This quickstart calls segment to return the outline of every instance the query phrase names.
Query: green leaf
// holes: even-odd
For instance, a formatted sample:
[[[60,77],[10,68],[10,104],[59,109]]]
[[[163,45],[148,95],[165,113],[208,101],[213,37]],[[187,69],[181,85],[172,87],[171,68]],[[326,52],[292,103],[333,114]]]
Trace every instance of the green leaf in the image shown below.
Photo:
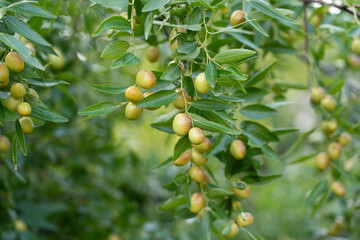
[[[235,108],[235,106],[227,103],[212,99],[200,99],[193,101],[191,104],[191,106],[200,110],[213,111],[213,110],[216,111],[226,110]]]
[[[339,92],[340,92],[343,87],[345,83],[345,81],[340,81],[329,90],[329,94],[334,95]]]
[[[267,37],[269,37],[269,35],[267,33],[260,24],[256,21],[250,21],[249,23],[259,32],[263,35]]]
[[[175,212],[175,216],[181,219],[188,219],[193,218],[197,215],[194,213],[190,212],[190,210],[186,207],[187,208],[182,208],[178,210]]]
[[[299,129],[295,128],[276,128],[278,129],[273,129],[271,132],[278,136],[294,132],[299,131]]]
[[[226,223],[222,231],[222,235],[226,235],[230,234],[231,230],[231,228],[232,222],[230,221]]]
[[[203,238],[205,240],[211,240],[211,228],[212,224],[211,213],[210,211],[205,211],[204,215],[203,215],[201,223],[201,227]]]
[[[191,148],[191,143],[187,136],[184,136],[176,143],[173,157],[173,161],[177,160],[187,149]]]
[[[49,12],[33,4],[29,3],[24,3],[20,4],[10,4],[12,5],[6,8],[7,10],[15,13],[26,14],[32,16],[36,16],[44,18],[56,18],[56,16]]]
[[[12,134],[11,141],[12,154],[12,158],[15,168],[16,171],[17,169],[17,159],[18,147],[16,134]]]
[[[90,0],[91,2],[99,4],[107,8],[111,8],[116,9],[126,7],[129,5],[129,1],[127,0]]]
[[[107,30],[112,29],[118,30],[123,32],[132,33],[131,26],[128,20],[120,16],[112,16],[101,23],[101,24],[98,28],[92,35],[94,37],[95,37],[99,36],[107,31]]]
[[[174,63],[170,63],[172,64],[169,64],[163,73],[160,78],[163,80],[169,81],[173,81],[177,80],[181,78],[181,70],[178,64]]]
[[[213,122],[206,119],[200,116],[193,113],[190,113],[191,118],[192,118],[195,125],[195,126],[199,127],[204,130],[212,132],[217,132],[226,134],[237,135],[241,133],[241,132],[238,131],[224,126],[218,123]]]
[[[16,122],[17,116],[14,114],[16,113],[11,112],[9,109],[5,108],[3,108],[4,110],[4,119],[10,121],[14,122],[15,120]]]
[[[26,181],[24,177],[17,171],[14,168],[11,163],[8,159],[4,158],[3,160],[7,163],[6,164],[11,171],[22,183],[26,183]]]
[[[248,118],[253,119],[263,119],[268,117],[273,116],[277,114],[277,111],[273,109],[263,105],[257,104],[253,105],[249,105],[245,107],[240,110],[241,114]]]
[[[205,193],[208,193],[206,194],[212,198],[221,198],[231,196],[235,194],[231,191],[225,190],[227,189],[217,188],[211,188]]]
[[[248,2],[251,6],[265,14],[273,18],[277,19],[281,22],[286,22],[294,24],[298,24],[295,21],[283,15],[271,6],[266,3],[262,1],[256,0],[252,0]]]
[[[242,129],[244,135],[248,136],[253,142],[259,145],[270,142],[279,140],[278,137],[262,125],[256,122],[248,121],[243,121],[241,125],[241,129]]]
[[[85,82],[88,86],[100,92],[102,92],[108,94],[120,94],[125,92],[128,87],[118,86],[120,85],[104,84],[97,84],[89,83]]]
[[[185,187],[186,199],[189,209],[191,209],[191,187],[189,182],[186,182]]]
[[[21,35],[27,39],[37,43],[41,45],[47,46],[51,46],[48,42],[43,39],[38,33],[31,29],[31,27],[27,24],[25,22],[21,21],[14,17],[9,15],[5,17],[4,20],[8,28],[14,32],[15,32]]]
[[[159,9],[160,8],[167,4],[170,0],[149,0],[144,6],[142,10],[142,12],[147,12]]]
[[[177,196],[175,199],[171,198],[169,199],[164,203],[160,206],[160,210],[161,210],[165,211],[174,209],[181,205],[183,205],[187,203],[186,197],[179,195],[181,196]]]
[[[21,130],[21,126],[19,120],[16,120],[15,126],[16,130],[16,133],[17,139],[19,143],[21,150],[26,157],[27,155],[27,153],[25,141],[22,129]]]
[[[113,69],[124,66],[136,66],[140,63],[140,59],[137,57],[132,53],[126,53],[118,59],[114,61],[111,67],[111,69]]]
[[[173,58],[179,59],[182,60],[192,60],[196,58],[199,54],[200,52],[200,48],[196,48],[195,50],[188,54],[185,54],[179,53],[177,49],[172,52],[171,52],[170,56]]]
[[[161,90],[159,91],[154,93],[148,96],[142,100],[138,103],[137,102],[137,107],[155,107],[169,104],[171,103],[177,98],[178,94],[173,90]]]
[[[229,137],[231,136],[225,135],[220,135],[212,145],[208,152],[207,152],[206,156],[211,156],[216,154],[222,151],[229,146],[233,139],[233,138]]]
[[[153,14],[154,13],[150,12],[147,17],[145,21],[145,25],[144,34],[146,40],[147,40],[151,31],[153,24]]]
[[[263,89],[251,87],[252,88],[247,88],[247,93],[240,92],[240,91],[234,94],[234,98],[235,97],[240,100],[244,102],[252,102],[256,101],[260,99],[269,93],[267,91]]]
[[[276,87],[274,88],[287,89],[297,89],[304,90],[308,89],[308,86],[305,85],[300,83],[292,82],[278,81],[276,82],[275,82],[274,86]]]
[[[296,164],[299,163],[304,162],[311,159],[318,154],[316,153],[311,153],[313,154],[309,154],[302,156],[299,157],[298,155],[295,159],[292,159],[287,162],[286,161],[286,165]]]
[[[266,183],[277,179],[283,176],[281,175],[283,174],[267,175],[269,176],[252,175],[250,174],[243,178],[242,179],[243,181],[249,184],[255,184]]]
[[[45,70],[45,69],[38,60],[38,59],[31,56],[31,53],[29,49],[25,47],[25,45],[14,37],[8,34],[4,33],[0,33],[0,41],[4,43],[4,44],[8,46],[12,49],[16,50],[16,51],[20,56],[25,63],[41,70]]]
[[[211,87],[214,88],[216,83],[217,77],[217,70],[215,64],[211,61],[210,61],[206,68],[205,73],[206,79]]]
[[[252,76],[245,84],[245,87],[249,87],[254,85],[265,78],[266,75],[270,70],[276,63],[276,61],[273,62],[254,74]]]
[[[86,108],[79,111],[78,114],[84,116],[92,116],[105,115],[110,113],[116,110],[117,109],[117,105],[113,103],[109,102],[101,102],[103,103],[96,104]]]
[[[41,87],[50,87],[55,86],[59,84],[69,84],[68,82],[60,80],[42,79],[37,79],[27,78],[22,80],[26,81],[28,84]]]
[[[183,54],[189,54],[195,50],[197,46],[197,42],[182,42],[181,44],[180,42],[178,49],[177,47],[177,52]]]
[[[207,0],[198,0],[199,3],[205,7],[208,8],[213,11],[216,12],[216,9],[209,4]]]
[[[328,186],[328,182],[327,180],[323,180],[317,184],[311,192],[307,199],[306,200],[306,204],[308,205],[312,205],[318,196],[322,194],[327,191]]]
[[[68,119],[58,113],[54,111],[42,108],[36,106],[32,106],[32,110],[31,114],[36,118],[41,119],[46,121],[57,122],[68,122]]]
[[[156,165],[152,170],[156,170],[163,167],[172,165],[172,158],[168,158],[168,159]]]
[[[231,49],[229,50],[223,51],[215,55],[213,59],[214,59],[214,61],[218,63],[223,64],[235,63],[243,60],[256,54],[256,52],[251,50],[245,49]]]
[[[122,40],[116,40],[107,45],[103,51],[100,56],[101,58],[114,59],[120,58],[127,50],[130,46],[131,45],[127,42]]]

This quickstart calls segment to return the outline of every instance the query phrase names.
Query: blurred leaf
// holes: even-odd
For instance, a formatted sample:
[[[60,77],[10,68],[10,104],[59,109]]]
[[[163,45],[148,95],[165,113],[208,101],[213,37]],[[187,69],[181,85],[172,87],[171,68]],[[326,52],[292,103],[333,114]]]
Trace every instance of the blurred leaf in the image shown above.
[[[230,221],[226,223],[222,231],[222,235],[226,235],[230,234],[231,230],[232,222]]]
[[[106,0],[90,0],[91,2],[99,4],[107,8],[111,8],[116,9],[126,7],[129,5],[129,1],[127,0],[110,0],[112,1]]]
[[[283,15],[274,8],[266,3],[262,1],[256,0],[252,0],[249,4],[256,9],[269,16],[273,18],[277,19],[281,22],[286,22],[294,24],[298,24],[295,21]]]
[[[277,179],[283,176],[281,175],[283,174],[277,174],[273,175],[264,176],[256,175],[249,175],[244,178],[242,178],[243,181],[249,184],[260,184],[269,182]]]
[[[318,196],[322,194],[326,191],[328,187],[328,183],[327,180],[322,180],[313,188],[310,194],[306,200],[306,204],[308,205],[312,205]]]
[[[210,149],[207,153],[206,156],[211,156],[216,154],[222,151],[229,146],[233,139],[227,135],[220,135],[212,145]]]
[[[7,163],[6,164],[11,171],[22,183],[26,183],[26,181],[24,177],[17,171],[16,171],[11,163],[8,159],[4,158],[3,160]]]
[[[156,10],[162,7],[170,1],[171,0],[148,0],[144,6],[142,10],[142,12],[149,12],[155,10]]]
[[[145,23],[145,28],[144,35],[146,40],[147,40],[151,31],[153,24],[153,14],[154,13],[150,12],[147,17]]]
[[[16,130],[16,134],[18,142],[19,142],[20,148],[24,155],[27,156],[27,153],[25,141],[23,133],[19,120],[16,120],[15,126]]]
[[[261,81],[264,80],[266,75],[270,70],[276,63],[276,61],[273,62],[254,74],[252,76],[245,84],[245,87],[249,87],[252,86]]]
[[[181,219],[188,219],[196,217],[196,214],[191,212],[190,211],[188,208],[182,208],[180,209],[175,212],[175,216]]]
[[[131,26],[128,20],[120,16],[112,16],[101,23],[101,24],[98,28],[92,35],[94,37],[100,36],[102,34],[106,32],[107,30],[112,29],[130,33],[132,32],[131,27]]]
[[[138,104],[137,102],[137,107],[155,107],[169,104],[171,103],[177,98],[178,94],[176,91],[172,90],[161,90],[159,91],[154,93],[141,100]]]
[[[102,58],[113,59],[120,58],[127,50],[130,46],[131,45],[127,42],[122,40],[115,40],[108,44],[103,51],[100,56]]]
[[[97,84],[89,83],[85,82],[88,86],[100,92],[106,93],[109,94],[120,94],[125,92],[128,87],[118,86],[119,85],[105,84]]]
[[[170,57],[182,60],[192,60],[198,57],[198,56],[200,52],[200,48],[194,48],[196,49],[191,52],[192,53],[187,54],[183,54],[179,52],[178,51],[177,49],[172,52],[171,51]]]
[[[211,197],[212,198],[221,198],[231,196],[235,194],[231,191],[225,190],[227,189],[217,188],[210,188],[210,189],[206,191],[207,195]]]
[[[32,110],[31,114],[35,117],[46,121],[57,122],[68,122],[68,119],[64,117],[58,113],[54,111],[42,108],[36,106],[32,106]]]
[[[101,102],[103,103],[96,104],[89,107],[83,109],[78,112],[79,115],[86,116],[92,116],[105,115],[110,113],[116,110],[117,109],[117,105],[113,103],[109,102]]]
[[[216,100],[210,99],[199,99],[194,101],[191,104],[191,106],[200,110],[211,111],[218,111],[232,109],[236,106],[229,104]]]
[[[236,130],[229,128],[214,122],[207,120],[204,118],[198,115],[191,113],[190,114],[190,115],[193,120],[195,126],[199,127],[204,130],[213,132],[217,132],[226,134],[230,134],[235,135],[240,134],[240,132]]]
[[[205,240],[211,240],[211,228],[212,224],[211,213],[210,211],[205,211],[204,215],[203,215],[201,223],[201,227],[203,238]]]
[[[183,205],[187,203],[186,197],[181,195],[173,199],[173,198],[168,199],[167,201],[160,206],[160,210],[166,211],[174,209],[181,205]]]
[[[191,190],[190,183],[187,181],[185,184],[185,185],[186,201],[189,209],[191,209]]]
[[[133,54],[131,53],[127,53],[123,55],[118,59],[114,61],[111,67],[111,69],[113,69],[124,66],[136,66],[140,63],[140,59]]]
[[[298,155],[295,159],[291,159],[291,160],[286,162],[286,165],[288,165],[300,163],[308,160],[312,158],[316,155],[317,155],[317,152],[314,153],[310,154],[309,154],[302,156],[298,157]]]
[[[50,87],[55,86],[59,84],[69,84],[68,82],[60,80],[42,79],[24,78],[23,80],[27,82],[28,84],[41,87]]]
[[[241,109],[240,112],[246,117],[252,119],[261,119],[276,115],[277,113],[277,111],[273,109],[263,105],[257,104],[253,105],[249,105]]]

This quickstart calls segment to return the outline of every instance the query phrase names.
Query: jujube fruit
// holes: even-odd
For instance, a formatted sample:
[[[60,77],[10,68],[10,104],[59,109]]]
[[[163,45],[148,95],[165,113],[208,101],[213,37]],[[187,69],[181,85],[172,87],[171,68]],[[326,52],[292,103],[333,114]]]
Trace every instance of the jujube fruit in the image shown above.
[[[230,147],[230,152],[231,154],[234,158],[239,160],[244,158],[246,153],[246,147],[244,143],[240,140],[236,139],[237,140],[233,140]]]
[[[17,111],[17,107],[22,101],[22,99],[17,99],[15,98],[11,95],[9,95],[6,99],[4,103],[4,106],[10,110],[10,111],[15,112]]]
[[[150,62],[156,62],[159,58],[160,54],[160,50],[156,47],[155,46],[151,46],[147,49],[146,54],[147,57]]]
[[[190,211],[193,213],[197,213],[201,211],[204,207],[205,203],[205,197],[200,193],[193,193],[191,197],[191,206]]]
[[[26,117],[23,117],[19,120],[21,128],[24,134],[30,134],[33,130],[33,126],[34,128],[33,122],[30,118]]]
[[[335,100],[332,96],[328,95],[323,99],[321,101],[321,106],[328,111],[331,112],[335,110],[337,105]]]
[[[230,24],[233,26],[235,26],[242,23],[246,21],[245,16],[245,12],[241,10],[237,10],[233,12],[230,18]]]
[[[250,195],[250,190],[248,186],[245,182],[241,182],[244,186],[245,184],[245,189],[239,189],[234,186],[232,186],[232,190],[236,196],[240,198],[241,199],[245,199],[249,197]]]
[[[191,142],[191,143],[196,145],[200,144],[204,141],[205,137],[205,136],[203,132],[200,128],[196,127],[194,127],[190,129],[189,134],[189,139]]]
[[[346,190],[343,184],[337,181],[333,183],[332,182],[331,189],[335,195],[337,195],[339,197],[343,197],[345,195],[346,191]]]
[[[156,107],[145,107],[146,110],[156,110],[162,107],[160,106]],[[147,92],[143,94],[144,98],[148,97],[149,96],[155,92]]]
[[[318,27],[320,24],[322,19],[321,18],[319,15],[314,15],[310,20],[310,21],[313,26],[314,27]]]
[[[137,73],[136,77],[136,81],[139,86],[145,89],[149,89],[153,88],[156,84],[156,77],[154,73],[152,71],[148,70],[141,70]]]
[[[5,62],[8,68],[13,71],[16,72],[21,72],[24,68],[24,63],[22,59],[18,54],[19,53],[14,52],[10,52],[6,55],[5,60]]]
[[[210,90],[210,86],[206,78],[205,73],[201,73],[196,77],[195,82],[195,86],[198,92],[204,94],[206,93]]]
[[[10,88],[10,92],[11,96],[13,96],[15,98],[20,99],[24,97],[26,93],[26,89],[25,89],[24,85],[23,85],[20,83],[14,83]]]
[[[198,166],[206,164],[206,163],[208,160],[203,154],[198,152],[199,151],[193,151],[191,154],[191,159],[194,164]]]
[[[189,150],[187,150],[183,153],[182,153],[180,157],[173,162],[174,165],[179,166],[183,166],[187,164],[192,158],[192,156]]]
[[[354,39],[351,46],[352,47],[352,51],[358,55],[360,55],[360,39]]]
[[[8,152],[10,150],[11,144],[9,140],[6,136],[0,135],[0,152]]]
[[[241,202],[236,200],[232,200],[232,211],[238,211],[238,209],[242,207],[242,203]]]
[[[325,94],[323,89],[319,87],[314,87],[310,89],[312,90],[311,91],[310,95],[312,102],[316,104],[320,104],[321,100],[325,97]]]
[[[243,214],[239,214],[236,219],[238,225],[244,227],[250,226],[253,223],[254,219],[253,215],[250,213],[246,212],[242,213],[245,214],[246,218],[246,219],[241,215]]]
[[[31,56],[35,57],[36,55],[36,51],[34,46],[31,42],[27,42],[25,45],[31,52]]]
[[[329,144],[327,148],[327,153],[330,158],[330,159],[334,160],[338,159],[341,154],[342,150],[342,148],[340,144],[336,142],[333,142]]]
[[[143,111],[143,108],[137,107],[135,103],[130,102],[126,105],[125,112],[125,116],[130,120],[134,120],[138,119],[141,115]]]
[[[17,111],[20,115],[25,116],[27,116],[31,114],[31,108],[30,104],[26,102],[24,102],[20,103],[17,107]]]
[[[144,98],[143,93],[139,88],[135,86],[132,86],[126,89],[125,94],[126,99],[130,101],[130,102],[137,103],[143,99]]]
[[[347,60],[349,64],[351,67],[356,68],[360,67],[360,60],[359,56],[358,56],[355,54],[350,54],[349,56],[348,54]]]
[[[56,71],[59,71],[63,69],[65,65],[65,57],[61,49],[57,47],[53,47],[54,50],[58,56],[57,56],[50,54],[49,53],[48,58],[50,65],[51,68]]]
[[[176,91],[178,94],[177,98],[173,101],[173,106],[178,109],[183,110],[181,109],[185,109],[185,105],[186,107],[191,101],[191,97],[187,94],[186,90],[182,89],[176,89]],[[184,97],[185,95],[185,99]]]
[[[321,127],[323,132],[327,135],[329,136],[330,135],[335,132],[338,126],[337,122],[335,120],[331,120],[329,121],[325,121],[321,123]]]
[[[199,152],[202,153],[209,151],[212,145],[211,141],[206,137],[205,137],[202,143],[197,145],[193,144],[192,146]]]
[[[348,133],[343,133],[338,137],[337,141],[341,146],[345,146],[349,144],[351,142],[352,138],[352,136]]]
[[[238,233],[239,229],[238,225],[234,222],[231,222],[231,225],[230,232],[224,236],[227,238],[231,238],[235,237]]]
[[[2,83],[6,83],[6,87],[8,85],[9,81],[9,72],[8,68],[5,63],[0,63],[0,82]]]
[[[317,169],[322,170],[324,170],[329,166],[330,162],[329,156],[326,153],[323,152],[319,153],[316,157],[316,165]]]
[[[175,116],[175,117],[172,124],[173,129],[176,135],[180,136],[184,136],[188,134],[189,130],[190,130],[192,125],[192,121],[190,117],[185,113],[180,113]]]
[[[27,231],[27,227],[26,223],[22,220],[21,219],[17,219],[17,221],[16,219],[14,223],[15,227],[16,232],[17,231],[22,231],[20,232],[24,231]]]
[[[194,166],[190,168],[189,173],[190,177],[196,182],[200,183],[206,181],[206,174],[202,168],[198,166]]]

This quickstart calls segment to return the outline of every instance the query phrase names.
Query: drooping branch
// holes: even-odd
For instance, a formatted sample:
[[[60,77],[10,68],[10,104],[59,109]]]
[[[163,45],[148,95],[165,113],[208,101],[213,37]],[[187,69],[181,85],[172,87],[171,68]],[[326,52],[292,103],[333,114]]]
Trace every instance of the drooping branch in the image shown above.
[[[301,0],[305,3],[318,3],[324,5],[330,5],[344,11],[353,15],[355,14],[355,12],[350,8],[344,5],[341,5],[333,3],[328,3],[321,0]],[[360,6],[359,4],[354,5],[355,8],[359,8]],[[356,14],[359,19],[360,17],[360,13],[356,13]]]

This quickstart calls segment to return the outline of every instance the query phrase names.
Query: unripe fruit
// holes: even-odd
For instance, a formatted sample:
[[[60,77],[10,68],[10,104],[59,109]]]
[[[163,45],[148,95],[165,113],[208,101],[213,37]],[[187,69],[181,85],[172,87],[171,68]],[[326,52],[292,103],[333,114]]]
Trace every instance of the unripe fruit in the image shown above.
[[[245,12],[241,10],[237,10],[233,12],[230,19],[230,24],[233,26],[235,26],[242,23],[246,21],[245,16]]]
[[[329,144],[327,148],[327,153],[330,158],[330,159],[335,160],[339,157],[342,151],[342,148],[340,144],[336,142],[333,142]]]
[[[180,113],[175,116],[175,117],[172,124],[173,129],[176,135],[180,136],[184,136],[188,134],[188,133],[191,128],[192,122],[191,118],[187,114],[183,113]]]
[[[343,197],[345,195],[346,191],[346,190],[342,183],[335,181],[337,182],[332,183],[331,188],[331,189],[335,195],[337,195],[339,197]]]
[[[24,134],[30,134],[33,130],[33,122],[30,118],[26,117],[23,117],[19,120],[21,128]]]
[[[160,54],[160,50],[156,47],[155,46],[151,46],[147,49],[146,54],[147,57],[150,62],[156,62],[159,58]]]
[[[310,21],[313,26],[314,28],[315,26],[315,28],[319,26],[321,22],[321,17],[318,15],[314,15],[311,19]]]
[[[345,146],[349,144],[351,142],[352,138],[352,136],[348,133],[343,133],[338,137],[337,141],[341,146]]]
[[[334,120],[330,120],[332,121],[325,121],[321,123],[321,127],[323,132],[328,136],[335,132],[338,126],[337,122]]]
[[[54,50],[58,56],[53,55],[49,54],[48,57],[50,65],[51,68],[56,71],[59,71],[63,69],[65,65],[65,58],[63,53],[61,49],[57,47],[53,47]]]
[[[191,153],[192,157],[191,158],[193,163],[198,166],[206,164],[206,163],[208,160],[203,154],[196,151],[194,151]]]
[[[25,45],[31,52],[31,56],[35,57],[36,55],[36,51],[34,46],[31,42],[27,42]]]
[[[190,211],[193,213],[197,213],[201,211],[204,207],[205,203],[205,197],[200,193],[193,193],[191,197],[191,206]]]
[[[206,93],[210,90],[210,86],[206,78],[205,73],[201,73],[196,77],[195,82],[195,86],[198,92],[204,94]]]
[[[185,67],[183,63],[181,62],[180,61],[180,66],[182,73],[183,75],[185,71]],[[169,62],[169,65],[177,62],[174,61],[176,60],[171,60],[173,61]]]
[[[5,60],[5,62],[8,68],[13,71],[16,72],[21,72],[24,68],[24,63],[21,57],[15,52],[10,52],[6,55]]]
[[[232,200],[232,211],[238,211],[238,209],[242,207],[242,203],[240,201]]]
[[[244,143],[240,140],[236,139],[237,140],[233,140],[232,144],[231,142],[230,150],[231,154],[234,158],[239,160],[244,158],[246,153],[246,147]]]
[[[37,91],[31,88],[29,88],[29,93],[33,96],[38,100],[39,100],[39,96],[37,92],[35,92]]]
[[[108,236],[108,240],[121,240],[121,237],[118,235],[113,233]]]
[[[7,83],[6,85],[6,87],[9,82],[9,71],[7,66],[5,65],[7,64],[1,63],[0,64],[0,82],[3,83]]]
[[[200,144],[204,141],[205,137],[204,133],[203,132],[200,128],[196,127],[192,128],[191,128],[189,132],[189,139],[191,142],[191,143],[196,145]]]
[[[360,67],[360,58],[355,54],[351,54],[349,55],[348,55],[347,59],[350,66],[354,68],[356,68]]]
[[[156,77],[152,71],[148,70],[141,70],[137,73],[136,77],[136,81],[139,86],[145,89],[150,89],[154,87],[156,83]]]
[[[20,99],[24,97],[26,93],[26,89],[25,89],[24,85],[23,85],[20,83],[14,83],[10,88],[10,92],[11,96],[12,96],[17,99]]]
[[[31,108],[30,104],[27,103],[27,102],[23,102],[19,104],[17,108],[17,112],[21,115],[23,116],[27,116],[31,114]]]
[[[173,162],[174,165],[179,166],[183,166],[187,164],[192,158],[192,156],[189,150],[186,150],[180,157]]]
[[[9,140],[6,136],[0,135],[0,152],[8,152],[10,150],[11,144]]]
[[[25,222],[23,220],[17,219],[17,221],[16,219],[14,223],[15,227],[15,230],[18,231],[27,231],[27,226]]]
[[[197,145],[192,145],[198,152],[203,153],[209,151],[212,145],[211,141],[207,138],[205,137],[202,143]]]
[[[311,92],[310,94],[312,102],[316,104],[320,104],[321,100],[325,97],[325,94],[323,89],[319,87],[313,87],[311,88]]]
[[[138,119],[141,115],[143,111],[143,108],[137,107],[135,103],[130,102],[126,105],[125,112],[125,116],[130,120],[134,120]]]
[[[254,219],[253,215],[250,213],[246,212],[242,213],[245,214],[246,218],[246,221],[244,218],[242,215],[243,214],[239,214],[236,219],[238,225],[244,227],[250,226],[253,223]]]
[[[229,233],[224,236],[227,238],[231,238],[235,237],[238,233],[239,229],[238,225],[234,222],[231,222],[231,228],[230,233]]]
[[[17,111],[17,107],[22,101],[22,99],[17,99],[15,98],[11,95],[9,95],[6,99],[4,103],[4,106],[10,110],[10,111],[15,112]]]
[[[160,106],[156,107],[145,107],[146,110],[156,110],[162,107]],[[154,93],[152,92],[147,92],[143,94],[144,98],[145,98],[151,95],[152,94]]]
[[[352,43],[352,51],[358,55],[360,55],[360,39],[354,39]]]
[[[330,112],[334,111],[337,105],[336,102],[332,96],[328,95],[323,99],[321,101],[321,106],[325,109]]]
[[[326,153],[322,152],[320,153],[316,156],[316,165],[317,169],[321,170],[322,171],[324,170],[329,166],[330,162],[329,156]]]
[[[248,186],[245,182],[240,182],[245,185],[245,189],[239,189],[233,186],[232,189],[232,190],[236,196],[240,198],[241,199],[245,199],[249,197],[250,195],[250,190]]]
[[[180,109],[180,110],[185,109],[185,105],[186,107],[191,101],[191,97],[187,94],[186,90],[176,89],[176,91],[178,94],[177,98],[173,101],[173,104],[175,108]],[[185,95],[185,99],[184,97]]]
[[[126,99],[130,101],[130,102],[137,103],[143,99],[144,98],[143,93],[139,88],[135,86],[132,86],[126,89],[125,94]]]
[[[199,183],[206,181],[206,175],[204,171],[201,167],[197,166],[194,166],[190,168],[189,173],[190,177],[195,181]]]

